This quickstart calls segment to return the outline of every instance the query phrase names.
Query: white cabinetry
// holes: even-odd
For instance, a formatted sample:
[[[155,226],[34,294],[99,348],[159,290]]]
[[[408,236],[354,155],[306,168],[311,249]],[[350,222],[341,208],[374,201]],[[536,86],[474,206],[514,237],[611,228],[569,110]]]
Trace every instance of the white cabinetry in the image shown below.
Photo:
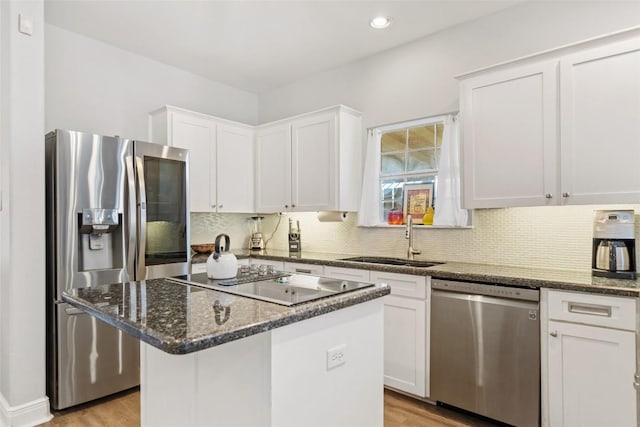
[[[548,415],[543,425],[557,427],[614,426],[618,427],[637,426],[637,391],[633,384],[636,371],[636,299],[567,292],[543,290],[543,299],[548,301],[548,323],[546,329],[547,359],[547,370],[543,369],[543,405],[548,405],[542,411]],[[548,396],[544,398],[544,389],[548,390]]]
[[[467,208],[545,205],[553,197],[556,178],[556,77],[555,62],[544,62],[538,64],[516,67],[468,79],[461,83],[463,121],[464,203]]]
[[[173,107],[168,106],[150,113],[150,141],[188,149],[190,154],[189,194],[190,198],[190,212],[254,212],[254,144],[252,127]]]
[[[640,171],[635,165],[640,155],[640,120],[640,38],[636,37],[622,42],[610,43],[600,40],[597,49],[585,44],[546,54],[547,59],[536,62],[536,57],[461,77],[461,107],[463,123],[463,184],[464,204],[466,208],[484,208],[573,204],[628,203],[637,201],[640,196]]]
[[[564,57],[560,60],[560,102],[562,162],[562,192],[571,203],[636,203],[640,198],[640,170],[637,166],[640,153],[640,38],[632,40],[588,50]]]
[[[389,285],[392,293],[384,298],[384,385],[398,389],[422,397],[427,397],[429,393],[427,380],[428,354],[427,347],[429,326],[426,314],[428,289],[430,282],[427,277],[402,274],[370,271],[370,280],[375,283],[385,283]]]
[[[298,263],[284,262],[284,271],[295,273],[312,274],[312,275],[323,276],[324,269],[322,265],[309,264],[305,263]]]
[[[358,208],[361,179],[361,114],[342,105],[271,124],[260,126],[257,131],[256,144],[256,211],[261,212],[294,211],[321,211],[325,210],[354,211]]]

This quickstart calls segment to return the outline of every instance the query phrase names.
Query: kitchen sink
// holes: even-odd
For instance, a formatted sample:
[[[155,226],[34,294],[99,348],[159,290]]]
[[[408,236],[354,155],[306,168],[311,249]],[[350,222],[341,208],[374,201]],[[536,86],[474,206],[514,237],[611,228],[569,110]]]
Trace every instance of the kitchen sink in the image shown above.
[[[343,258],[339,260],[344,261],[348,261],[364,263],[369,263],[390,265],[399,266],[424,267],[429,267],[437,265],[442,264],[441,262],[426,261],[418,260],[411,260],[399,258],[381,257],[352,257],[350,258]]]

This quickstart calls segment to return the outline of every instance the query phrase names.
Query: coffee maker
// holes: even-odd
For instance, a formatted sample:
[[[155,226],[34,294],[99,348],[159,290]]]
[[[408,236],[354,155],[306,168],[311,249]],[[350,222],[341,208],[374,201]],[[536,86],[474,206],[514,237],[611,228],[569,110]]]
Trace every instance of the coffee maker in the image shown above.
[[[635,279],[636,275],[635,248],[635,227],[633,210],[603,210],[595,212],[593,232],[592,261],[592,276],[628,279]]]

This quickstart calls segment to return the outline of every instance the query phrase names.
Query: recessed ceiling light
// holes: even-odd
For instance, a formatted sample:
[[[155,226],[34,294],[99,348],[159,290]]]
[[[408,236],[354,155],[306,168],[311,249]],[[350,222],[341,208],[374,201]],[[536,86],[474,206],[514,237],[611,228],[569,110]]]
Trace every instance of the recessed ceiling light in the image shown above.
[[[386,28],[391,24],[391,20],[389,17],[383,16],[379,16],[374,18],[370,21],[370,26],[375,29],[382,29]]]

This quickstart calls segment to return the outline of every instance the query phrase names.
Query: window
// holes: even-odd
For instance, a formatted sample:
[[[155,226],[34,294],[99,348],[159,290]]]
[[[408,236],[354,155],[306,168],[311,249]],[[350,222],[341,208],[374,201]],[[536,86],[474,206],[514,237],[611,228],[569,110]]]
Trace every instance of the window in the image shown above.
[[[377,129],[380,133],[380,168],[379,172],[380,182],[380,221],[386,224],[389,213],[393,208],[403,213],[405,188],[415,185],[433,184],[431,205],[435,206],[435,193],[444,125],[444,117],[440,116]]]

